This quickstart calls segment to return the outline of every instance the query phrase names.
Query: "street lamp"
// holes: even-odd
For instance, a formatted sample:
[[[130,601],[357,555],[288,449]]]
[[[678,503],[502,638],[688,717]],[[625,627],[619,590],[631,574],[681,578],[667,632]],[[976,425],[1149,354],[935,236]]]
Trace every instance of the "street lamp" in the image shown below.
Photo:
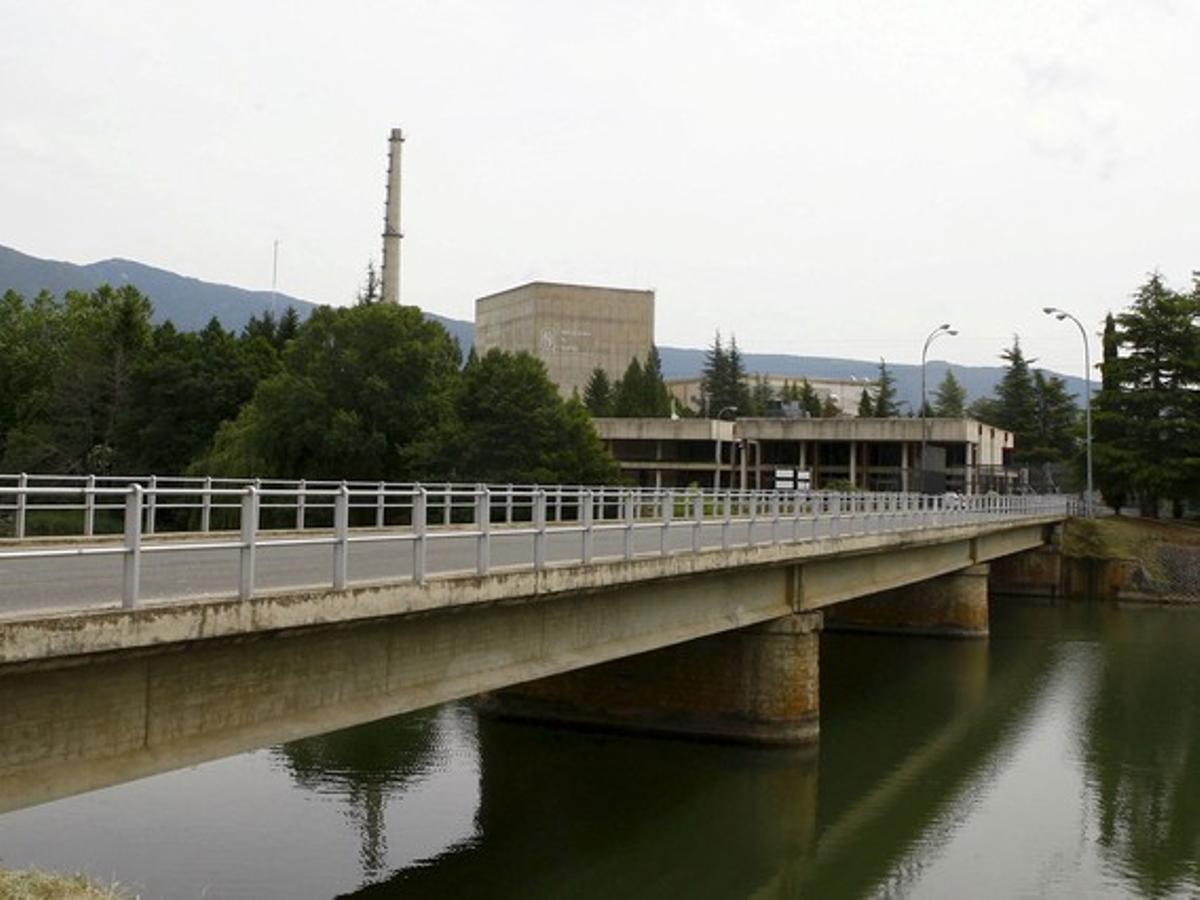
[[[1093,517],[1093,466],[1091,405],[1090,348],[1086,330],[1080,321],[1073,315],[1056,307],[1044,307],[1043,312],[1047,315],[1053,315],[1059,322],[1069,318],[1078,328],[1083,339],[1085,364],[1085,379],[1086,467],[1087,490],[1084,502],[1085,517]]]
[[[721,487],[721,469],[722,443],[719,433],[716,440],[716,458],[717,466],[714,475],[714,487],[719,491]],[[735,463],[734,456],[736,449],[736,443],[731,443],[730,462],[730,487],[733,488],[734,467]],[[725,413],[730,412],[736,416],[738,408],[735,404],[720,408],[716,417],[718,421],[722,420]]]
[[[922,430],[921,451],[920,456],[921,474],[920,485],[922,494],[926,492],[926,481],[927,409],[926,366],[927,353],[930,345],[937,338],[943,335],[955,336],[959,333],[947,323],[936,327],[927,337],[924,342],[921,360],[921,412]]]

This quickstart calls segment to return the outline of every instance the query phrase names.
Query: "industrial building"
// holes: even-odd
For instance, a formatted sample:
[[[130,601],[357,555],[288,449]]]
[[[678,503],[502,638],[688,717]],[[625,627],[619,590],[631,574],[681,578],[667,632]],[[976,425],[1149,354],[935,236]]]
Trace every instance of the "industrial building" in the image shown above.
[[[614,380],[622,376],[633,358],[645,359],[654,341],[654,291],[637,290],[536,281],[475,300],[475,348],[481,355],[494,348],[510,352],[528,352],[542,361],[564,397],[577,390],[582,394],[594,369],[601,368]]]
[[[704,419],[596,418],[595,427],[630,482],[645,487],[804,487],[815,489],[834,487],[882,491],[920,490],[939,492],[981,493],[991,490],[1010,491],[1017,486],[1015,473],[1005,468],[1013,448],[1013,433],[970,419],[896,419],[836,418],[829,419],[743,418],[732,421]],[[921,470],[922,449],[926,462],[924,477]]]

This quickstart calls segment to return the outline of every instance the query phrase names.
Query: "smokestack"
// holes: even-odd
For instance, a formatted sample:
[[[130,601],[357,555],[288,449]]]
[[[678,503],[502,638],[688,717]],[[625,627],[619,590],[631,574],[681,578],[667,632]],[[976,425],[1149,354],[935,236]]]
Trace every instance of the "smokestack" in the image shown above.
[[[402,130],[394,127],[389,135],[389,161],[383,237],[382,270],[382,302],[398,304],[400,300],[400,249],[402,236],[400,218],[401,164],[401,152],[404,139]]]

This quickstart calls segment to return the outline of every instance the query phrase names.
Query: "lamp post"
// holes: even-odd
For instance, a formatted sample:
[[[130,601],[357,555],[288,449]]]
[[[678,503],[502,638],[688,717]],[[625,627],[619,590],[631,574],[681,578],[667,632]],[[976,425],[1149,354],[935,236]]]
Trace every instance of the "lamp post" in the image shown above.
[[[920,485],[921,494],[926,492],[926,475],[927,415],[926,362],[929,347],[936,338],[945,334],[955,336],[958,332],[947,323],[936,327],[925,339],[922,351],[921,364],[921,411],[922,433],[920,459],[921,472]]]
[[[1086,452],[1086,493],[1084,503],[1085,516],[1090,518],[1093,514],[1093,468],[1091,404],[1090,349],[1086,330],[1081,322],[1073,315],[1056,307],[1044,307],[1043,312],[1047,315],[1053,315],[1059,322],[1069,318],[1078,328],[1084,343],[1085,377],[1086,386],[1085,390]]]
[[[721,473],[722,457],[721,446],[722,443],[718,432],[716,443],[716,469],[714,475],[714,486],[717,490],[721,490]],[[716,417],[718,421],[722,420],[725,413],[730,412],[736,415],[738,408],[736,405],[728,405],[719,410]],[[733,488],[734,459],[734,455],[736,448],[736,443],[731,442],[730,487]]]

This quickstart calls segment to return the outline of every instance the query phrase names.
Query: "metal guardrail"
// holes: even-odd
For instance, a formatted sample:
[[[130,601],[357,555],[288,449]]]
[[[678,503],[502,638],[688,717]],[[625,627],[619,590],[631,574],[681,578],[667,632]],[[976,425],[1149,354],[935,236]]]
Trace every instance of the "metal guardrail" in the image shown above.
[[[526,566],[539,571],[547,566],[546,549],[550,535],[579,535],[579,554],[567,564],[593,564],[598,534],[619,533],[622,559],[635,558],[635,533],[658,531],[657,555],[817,539],[820,522],[826,536],[837,537],[1036,516],[1077,514],[1077,500],[1064,496],[990,495],[975,496],[751,490],[647,489],[599,486],[475,485],[144,477],[112,478],[24,475],[0,476],[0,519],[11,515],[16,536],[25,539],[29,513],[46,511],[82,513],[82,527],[75,537],[95,537],[96,513],[118,511],[123,523],[120,543],[77,542],[70,546],[0,548],[0,561],[105,556],[122,557],[122,606],[139,606],[143,554],[221,550],[238,552],[238,598],[254,596],[256,557],[264,547],[332,547],[332,589],[347,588],[350,544],[394,542],[411,545],[411,581],[425,583],[430,544],[436,541],[474,541],[474,574],[489,574],[494,526],[501,526],[503,536],[532,536],[532,554]],[[199,531],[221,536],[215,539],[150,541],[162,512],[180,510],[198,519]],[[283,510],[299,536],[271,536],[261,527],[265,510]],[[213,531],[213,512],[236,511],[237,530]],[[703,526],[720,526],[720,544],[704,545]],[[330,510],[331,525],[312,526],[312,510]],[[352,512],[370,509],[369,524],[351,529]],[[672,535],[690,532],[688,547],[674,548]],[[745,539],[733,537],[734,524],[746,524]]]

